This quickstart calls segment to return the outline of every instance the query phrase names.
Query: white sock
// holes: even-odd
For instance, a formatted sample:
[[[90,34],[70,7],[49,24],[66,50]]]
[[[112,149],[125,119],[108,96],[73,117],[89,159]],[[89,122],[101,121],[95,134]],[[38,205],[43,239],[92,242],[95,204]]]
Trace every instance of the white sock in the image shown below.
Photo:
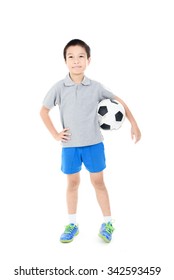
[[[68,216],[69,220],[69,224],[76,224],[76,214],[69,214]]]
[[[104,216],[104,222],[107,223],[112,221],[112,220],[111,216]]]

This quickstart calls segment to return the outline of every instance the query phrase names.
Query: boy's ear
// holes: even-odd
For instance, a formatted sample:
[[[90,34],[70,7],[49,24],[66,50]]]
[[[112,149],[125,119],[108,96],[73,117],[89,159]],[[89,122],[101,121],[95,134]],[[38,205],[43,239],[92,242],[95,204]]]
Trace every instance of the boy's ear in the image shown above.
[[[91,61],[91,57],[89,57],[88,60],[88,65],[89,65]]]

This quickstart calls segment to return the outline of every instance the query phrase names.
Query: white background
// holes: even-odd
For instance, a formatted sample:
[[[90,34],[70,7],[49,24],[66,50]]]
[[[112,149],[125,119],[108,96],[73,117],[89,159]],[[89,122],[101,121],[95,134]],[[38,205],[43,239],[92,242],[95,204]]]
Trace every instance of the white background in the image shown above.
[[[172,1],[138,0],[129,1],[123,0],[117,1],[47,0],[13,1],[0,1],[0,24],[1,34],[0,69],[1,73],[0,92],[0,128],[1,194],[0,199],[1,231],[1,279],[27,279],[27,276],[13,276],[14,269],[19,267],[28,268],[34,267],[47,268],[57,267],[65,268],[71,265],[75,268],[97,268],[100,273],[97,279],[124,279],[124,276],[107,276],[107,266],[161,266],[162,272],[160,276],[149,276],[149,279],[171,279],[173,260],[173,238],[174,234],[173,217],[173,190],[174,185],[173,174],[173,134],[174,52],[174,12]],[[73,38],[79,38],[87,42],[92,50],[92,61],[86,73],[88,77],[99,81],[118,95],[128,104],[138,123],[142,133],[142,140],[135,146],[130,137],[130,126],[127,120],[119,131],[104,133],[107,161],[107,168],[105,172],[105,179],[110,196],[115,229],[112,244],[102,244],[97,235],[102,219],[101,213],[96,201],[94,191],[90,184],[87,171],[82,169],[79,195],[78,218],[80,233],[73,243],[67,245],[59,243],[59,237],[67,223],[66,206],[65,202],[66,178],[60,171],[60,160],[61,146],[51,137],[41,121],[39,114],[43,98],[52,85],[68,73],[63,60],[62,52],[66,43]],[[51,112],[56,127],[61,130],[58,108]],[[148,276],[125,276],[125,279],[148,279]],[[78,276],[73,279],[94,279],[94,276]],[[29,276],[33,279],[42,279],[43,276]],[[59,277],[61,279],[69,279],[68,275]],[[43,279],[55,279],[52,275]]]

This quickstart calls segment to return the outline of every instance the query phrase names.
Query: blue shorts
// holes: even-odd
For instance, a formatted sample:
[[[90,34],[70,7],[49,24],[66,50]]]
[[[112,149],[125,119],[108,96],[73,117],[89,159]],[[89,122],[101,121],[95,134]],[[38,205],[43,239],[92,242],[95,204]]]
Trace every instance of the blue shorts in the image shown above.
[[[93,145],[81,147],[68,147],[62,148],[62,162],[61,169],[63,173],[68,174],[72,174],[76,173],[80,171],[83,163],[88,171],[92,173],[99,172],[100,172],[105,169],[106,165],[105,163],[105,159],[104,146],[102,142],[101,143]]]

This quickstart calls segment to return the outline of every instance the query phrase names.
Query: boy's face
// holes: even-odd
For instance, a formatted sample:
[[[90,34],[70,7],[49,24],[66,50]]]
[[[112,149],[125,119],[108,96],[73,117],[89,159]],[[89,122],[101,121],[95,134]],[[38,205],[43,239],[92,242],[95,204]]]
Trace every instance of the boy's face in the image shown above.
[[[89,64],[90,62],[90,58],[87,58],[87,54],[85,48],[82,47],[77,45],[78,46],[71,46],[67,49],[66,56],[66,61],[65,61],[68,68],[71,74],[78,75],[83,74],[86,68]]]

